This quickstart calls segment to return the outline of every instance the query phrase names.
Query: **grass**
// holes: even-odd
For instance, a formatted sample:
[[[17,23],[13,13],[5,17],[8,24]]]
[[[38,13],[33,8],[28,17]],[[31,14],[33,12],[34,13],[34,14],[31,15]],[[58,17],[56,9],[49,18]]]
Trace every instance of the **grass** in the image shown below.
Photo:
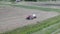
[[[58,25],[56,26],[57,28],[55,28],[55,26],[53,27],[53,29],[49,30],[49,28],[46,27],[50,27],[50,26],[59,23],[60,24],[59,22],[60,22],[60,15],[52,18],[45,20],[34,25],[33,23],[32,25],[24,26],[24,27],[21,27],[11,31],[9,31],[1,34],[30,34],[36,32],[38,33],[37,31],[43,32],[44,31],[44,33],[46,33],[46,34],[50,34],[52,31],[55,31],[56,29],[60,28],[59,26],[60,26],[60,25],[59,26]],[[42,7],[36,7],[36,6],[23,6],[23,5],[14,5],[14,4],[0,4],[0,5],[9,5],[9,6],[15,6],[15,7],[23,7],[23,8],[29,8],[30,9],[44,10],[44,11],[56,11],[56,12],[60,12],[60,9],[52,9],[52,8],[42,8]],[[41,31],[42,29],[46,28],[48,30],[45,32],[45,30]],[[51,27],[52,28],[52,27]],[[55,29],[54,28],[55,28]],[[39,33],[40,34],[40,33]]]
[[[46,20],[45,20],[34,25],[30,25],[19,28],[12,31],[6,32],[2,34],[30,34],[34,32],[36,32],[42,30],[42,29],[50,26],[56,24],[60,22],[60,15]]]
[[[53,34],[58,34],[59,33],[60,34],[60,31],[58,31]]]
[[[0,1],[0,5],[7,5],[15,7],[25,8],[30,9],[34,9],[38,10],[49,11],[60,12],[60,9],[55,8],[57,9],[51,8],[46,8],[42,7],[32,6],[28,6],[24,5],[26,6],[22,5],[18,5],[20,4],[16,5],[16,3],[8,4],[11,2],[3,2],[1,3]]]
[[[56,24],[55,24],[43,29],[32,34],[50,34],[58,29],[60,29],[60,22]]]
[[[60,12],[60,9],[56,9],[50,8],[46,8],[34,6],[30,6],[18,5],[12,5],[10,6],[20,7],[30,9],[34,9],[46,11],[51,11]]]
[[[53,32],[50,34],[56,34],[60,33],[60,29],[58,29]]]

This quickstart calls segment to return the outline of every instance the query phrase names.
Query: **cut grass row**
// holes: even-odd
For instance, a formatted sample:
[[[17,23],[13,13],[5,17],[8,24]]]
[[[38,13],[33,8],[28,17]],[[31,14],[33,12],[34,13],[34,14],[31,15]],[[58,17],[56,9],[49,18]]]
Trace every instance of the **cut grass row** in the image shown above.
[[[59,16],[53,17],[49,19],[45,20],[34,25],[33,24],[31,25],[26,26],[19,28],[15,29],[15,30],[3,33],[4,34],[30,34],[34,32],[42,30],[42,29],[50,26],[56,24],[60,22],[60,14]]]
[[[51,34],[55,34],[60,33],[60,29],[57,29],[57,30],[51,33]]]
[[[32,34],[50,34],[58,29],[60,29],[60,22],[56,24],[55,24],[43,29]]]
[[[58,31],[53,34],[60,34],[60,31]]]
[[[57,9],[52,8],[48,8],[40,7],[34,6],[30,6],[18,5],[10,5],[12,6],[24,8],[30,9],[34,9],[46,11],[51,11],[60,12],[60,9],[59,9],[55,8]]]
[[[37,6],[16,5],[16,3],[9,4],[9,2],[6,2],[6,3],[5,2],[0,3],[0,5],[9,5],[9,6],[20,7],[20,8],[27,8],[27,9],[37,9],[37,10],[43,10],[43,11],[55,11],[55,12],[60,12],[60,9],[57,9],[58,8],[54,9],[54,8],[43,8],[43,7],[37,7]],[[7,3],[7,4],[6,3]]]

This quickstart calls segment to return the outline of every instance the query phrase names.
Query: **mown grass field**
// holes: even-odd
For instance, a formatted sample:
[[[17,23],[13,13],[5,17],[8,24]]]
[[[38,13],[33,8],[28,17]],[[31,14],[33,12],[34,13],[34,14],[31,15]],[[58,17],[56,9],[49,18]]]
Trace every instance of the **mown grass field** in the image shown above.
[[[60,9],[54,8],[56,9],[51,8],[47,8],[34,6],[29,6],[17,4],[15,3],[7,2],[3,1],[5,2],[0,2],[0,5],[6,5],[10,6],[23,8],[32,9],[41,10],[45,11],[49,11],[60,12]]]
[[[29,6],[17,5],[13,5],[11,6],[22,7],[30,9],[34,9],[46,11],[53,11],[60,12],[60,9],[56,9],[50,8],[46,8],[34,6]]]
[[[38,24],[33,24],[26,26],[18,28],[14,30],[3,33],[0,34],[51,34],[57,30],[60,29],[60,15],[58,15],[58,16],[50,18],[41,22],[36,23]],[[33,6],[29,6],[17,5],[9,4],[10,6],[21,7],[25,8],[34,9],[46,11],[53,11],[60,12],[60,9],[56,9],[48,8],[37,7]],[[58,32],[54,33],[56,34],[60,32],[59,30]]]
[[[39,33],[37,34],[42,34],[40,33],[45,34],[50,34],[56,30],[60,28],[59,25],[60,27],[60,14],[59,16],[53,17],[49,19],[45,20],[41,22],[36,23],[38,24],[32,25],[34,24],[26,26],[25,26],[11,31],[3,33],[4,34],[33,34],[31,33],[35,34]],[[35,32],[37,33],[34,33]],[[45,33],[43,33],[43,32],[44,32]]]
[[[60,29],[60,21],[59,23],[52,25],[39,31],[32,34],[51,34],[58,29]],[[58,32],[57,30],[58,33],[55,34],[58,34],[60,32],[60,31]]]

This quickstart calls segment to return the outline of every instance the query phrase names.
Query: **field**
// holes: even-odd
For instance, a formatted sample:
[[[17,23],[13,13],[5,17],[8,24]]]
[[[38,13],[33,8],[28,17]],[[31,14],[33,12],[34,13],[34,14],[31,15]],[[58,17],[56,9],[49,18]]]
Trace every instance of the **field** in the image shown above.
[[[0,3],[0,32],[1,34],[37,34],[38,33],[38,34],[55,34],[55,33],[59,33],[60,31],[57,30],[60,29],[59,25],[60,25],[60,9],[59,8],[49,8],[48,6],[47,8],[45,6],[42,7],[41,5],[39,8],[38,6],[34,6],[34,4],[30,6],[28,5],[23,4],[22,6],[21,4],[3,4],[3,3]],[[26,16],[30,15],[31,14],[35,13],[37,15],[37,19],[34,19],[34,20],[27,20],[25,19],[26,18]],[[28,1],[27,4],[31,4]],[[16,29],[16,28],[18,28]],[[25,6],[24,5],[25,5]],[[51,10],[50,9],[51,9]],[[28,26],[27,26],[28,25]],[[43,33],[44,32],[44,33]]]

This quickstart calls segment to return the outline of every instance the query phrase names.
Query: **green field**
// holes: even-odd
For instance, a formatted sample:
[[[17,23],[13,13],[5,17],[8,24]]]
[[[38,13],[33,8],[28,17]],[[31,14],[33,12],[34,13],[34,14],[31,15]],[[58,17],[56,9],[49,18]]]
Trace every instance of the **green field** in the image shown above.
[[[15,29],[15,30],[3,33],[4,34],[33,34],[31,33],[35,34],[38,34],[36,33],[40,34],[40,33],[45,34],[50,34],[54,31],[60,28],[59,25],[60,27],[60,15],[46,20],[45,20],[34,25],[30,25],[19,28]],[[43,32],[44,32],[45,33],[43,33]],[[34,33],[34,32],[35,32],[35,33]]]
[[[26,26],[18,28],[14,30],[3,33],[0,34],[51,34],[57,30],[60,29],[60,15],[57,16],[53,17],[48,19],[41,22],[37,22],[37,24],[33,24]],[[0,4],[1,5],[7,5],[11,6],[20,7],[32,9],[34,9],[46,11],[53,11],[60,12],[60,9],[55,9],[49,8],[45,8],[33,6],[26,6],[20,5],[8,4]],[[59,33],[60,31],[57,31],[55,34]]]
[[[60,9],[55,8],[57,9],[50,8],[46,8],[34,6],[30,6],[18,5],[11,5],[17,7],[21,7],[30,9],[34,9],[46,11],[51,11],[60,12]]]
[[[0,2],[0,5],[5,5],[10,6],[23,8],[32,9],[40,10],[45,11],[49,11],[60,12],[60,9],[54,8],[56,9],[51,8],[47,8],[34,6],[29,6],[17,4],[16,3],[6,2],[5,1],[3,2],[4,1]]]
[[[46,28],[44,28],[41,30],[34,33],[32,34],[51,34],[58,29],[60,29],[60,21],[59,23],[52,25]],[[59,32],[60,32],[60,31],[59,30]]]

